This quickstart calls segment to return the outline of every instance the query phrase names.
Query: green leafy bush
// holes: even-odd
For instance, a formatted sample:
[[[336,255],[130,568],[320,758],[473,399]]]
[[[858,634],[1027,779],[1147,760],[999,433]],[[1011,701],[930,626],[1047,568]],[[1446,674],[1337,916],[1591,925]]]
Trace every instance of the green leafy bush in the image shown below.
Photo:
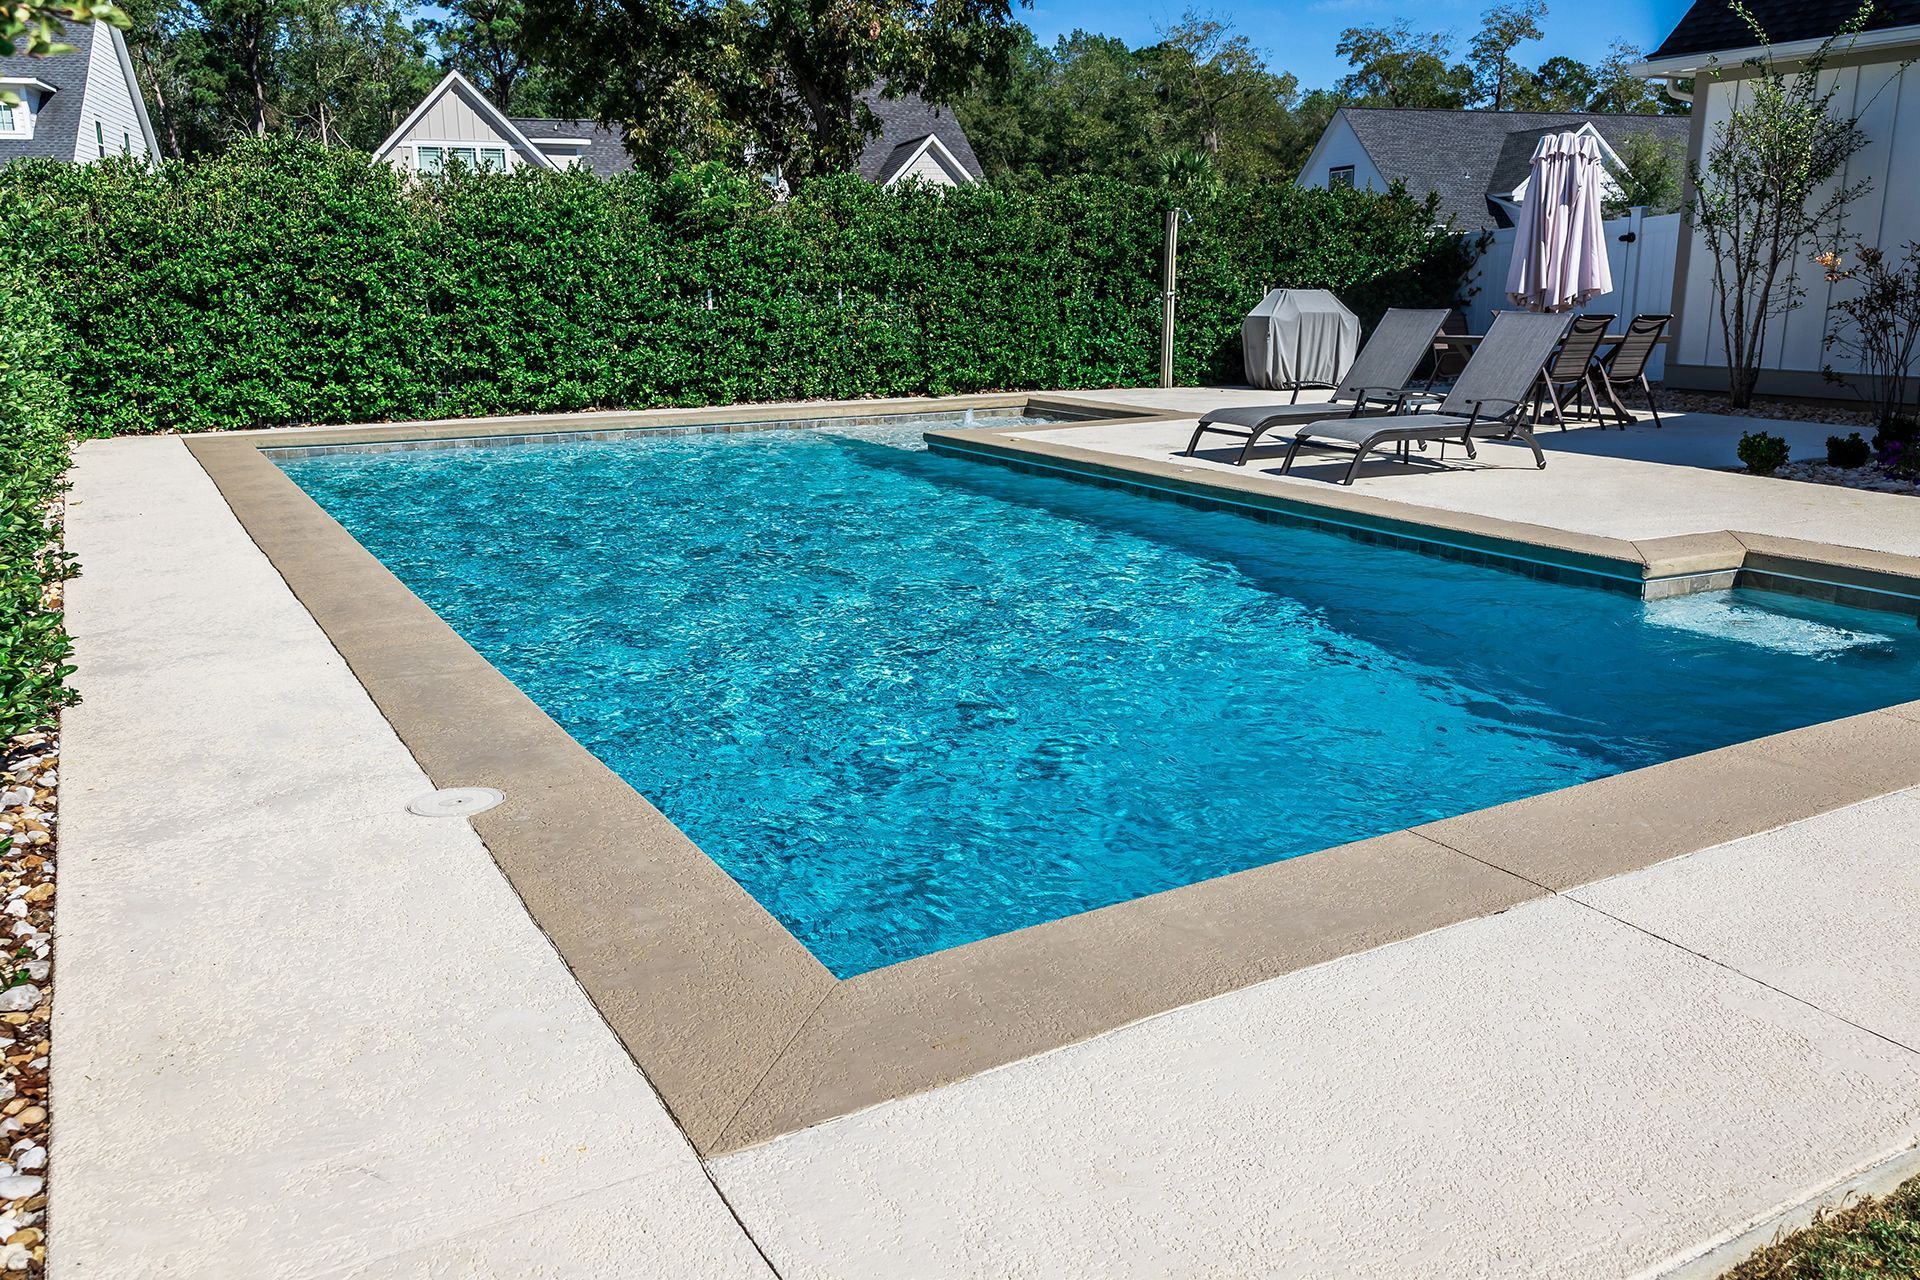
[[[60,708],[74,700],[66,682],[70,645],[48,594],[73,571],[72,561],[59,549],[59,531],[49,513],[67,465],[69,446],[62,388],[46,367],[58,340],[45,293],[23,265],[21,250],[34,235],[30,208],[0,199],[0,296],[8,300],[0,313],[0,741],[50,724]]]
[[[0,195],[36,194],[57,210],[39,264],[53,291],[75,421],[87,435],[520,412],[1151,383],[1158,370],[1160,226],[1168,192],[1096,178],[1013,187],[879,189],[854,177],[817,180],[783,203],[755,179],[706,168],[607,181],[580,174],[457,175],[409,184],[366,156],[274,140],[242,145],[217,158],[163,166],[15,164],[0,174]],[[1403,195],[1261,186],[1189,194],[1191,221],[1183,225],[1176,377],[1187,384],[1240,378],[1239,320],[1266,284],[1331,288],[1371,323],[1386,305],[1450,305],[1464,261],[1458,240],[1433,234],[1433,207]]]
[[[1827,458],[1829,465],[1842,468],[1856,468],[1866,465],[1872,456],[1872,447],[1859,432],[1854,432],[1845,437],[1836,435],[1828,437],[1826,444]]]
[[[1784,438],[1764,432],[1749,432],[1743,434],[1738,443],[1736,451],[1739,459],[1752,473],[1759,475],[1771,475],[1789,460],[1789,445]]]

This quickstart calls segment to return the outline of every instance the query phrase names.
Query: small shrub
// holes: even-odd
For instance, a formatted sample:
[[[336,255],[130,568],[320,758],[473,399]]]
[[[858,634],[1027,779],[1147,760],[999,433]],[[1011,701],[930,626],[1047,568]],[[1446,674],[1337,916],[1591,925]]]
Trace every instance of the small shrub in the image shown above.
[[[1764,432],[1750,432],[1743,434],[1737,446],[1737,456],[1750,472],[1759,475],[1771,475],[1789,460],[1790,449],[1784,438]]]
[[[1872,441],[1873,454],[1883,469],[1898,473],[1903,465],[1910,469],[1920,457],[1920,420],[1905,417],[1889,416],[1881,420]]]
[[[1836,435],[1828,437],[1826,444],[1828,464],[1834,467],[1852,469],[1866,465],[1873,455],[1872,445],[1858,432],[1854,432],[1845,437]]]

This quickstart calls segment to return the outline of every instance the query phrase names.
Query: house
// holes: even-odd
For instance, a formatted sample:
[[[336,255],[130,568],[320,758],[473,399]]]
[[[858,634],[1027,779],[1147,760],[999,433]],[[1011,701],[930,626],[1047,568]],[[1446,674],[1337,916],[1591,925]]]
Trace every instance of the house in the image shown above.
[[[951,109],[935,107],[913,93],[887,99],[877,88],[861,97],[880,122],[881,132],[866,143],[856,165],[861,175],[877,185],[886,186],[913,177],[939,186],[965,186],[978,182],[984,173],[965,133]]]
[[[629,171],[633,164],[617,130],[593,121],[507,116],[458,71],[450,72],[376,149],[374,157],[407,172],[435,173],[456,162],[471,168],[509,172],[525,168],[550,170],[582,168],[604,177]],[[982,168],[952,112],[933,107],[914,95],[887,100],[876,91],[863,98],[881,121],[881,133],[869,141],[858,160],[859,172],[881,186],[912,176],[947,187],[977,182]]]
[[[1920,0],[1882,0],[1863,32],[1835,49],[1822,78],[1840,83],[1834,109],[1857,116],[1867,144],[1847,165],[1847,181],[1872,184],[1849,213],[1842,237],[1894,252],[1909,240],[1920,240],[1920,206],[1908,198],[1920,156],[1920,71],[1908,67],[1920,53]],[[1757,70],[1745,62],[1761,54],[1751,30],[1722,0],[1697,0],[1663,43],[1634,70],[1649,78],[1693,82],[1689,160],[1698,165]],[[1823,366],[1838,362],[1824,341],[1834,324],[1832,305],[1846,286],[1827,283],[1822,272],[1797,263],[1802,305],[1772,318],[1757,388],[1762,393],[1830,397],[1836,389],[1821,375]],[[1725,389],[1726,367],[1712,280],[1712,261],[1699,234],[1689,229],[1678,246],[1672,308],[1677,316],[1664,380],[1673,386]],[[1748,0],[1749,8],[1772,42],[1771,57],[1783,64],[1811,52],[1856,13],[1855,0]]]
[[[1416,198],[1438,193],[1440,221],[1460,233],[1512,226],[1524,198],[1533,152],[1542,135],[1571,131],[1595,136],[1609,165],[1617,162],[1616,147],[1632,134],[1649,134],[1678,143],[1688,137],[1686,117],[1598,114],[1344,107],[1336,111],[1302,169],[1296,184],[1306,187],[1383,190],[1399,179]]]
[[[0,104],[0,164],[31,156],[83,163],[115,155],[157,159],[158,146],[124,38],[118,29],[99,21],[66,27],[58,38],[75,52],[39,58],[17,55],[0,57],[0,87],[19,99],[17,104]]]
[[[407,172],[436,173],[457,162],[469,168],[509,172],[526,168],[554,171],[575,168],[588,170],[604,177],[631,170],[632,162],[617,131],[593,121],[507,116],[457,70],[441,80],[374,152],[375,157]]]

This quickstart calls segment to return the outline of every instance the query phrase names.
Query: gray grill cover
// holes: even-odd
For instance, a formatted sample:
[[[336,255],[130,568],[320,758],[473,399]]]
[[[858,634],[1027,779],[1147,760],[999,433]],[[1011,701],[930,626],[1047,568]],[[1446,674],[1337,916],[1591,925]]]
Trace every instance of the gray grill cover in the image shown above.
[[[1360,344],[1361,328],[1357,318],[1328,291],[1272,289],[1242,322],[1242,343],[1247,381],[1254,387],[1269,389],[1337,385],[1353,362]]]

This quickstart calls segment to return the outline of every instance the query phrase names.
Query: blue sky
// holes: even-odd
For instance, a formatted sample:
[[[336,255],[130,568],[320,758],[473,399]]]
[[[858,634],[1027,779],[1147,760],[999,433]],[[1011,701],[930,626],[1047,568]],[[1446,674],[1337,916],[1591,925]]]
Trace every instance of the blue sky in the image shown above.
[[[1191,7],[1246,32],[1276,71],[1293,71],[1305,88],[1330,86],[1346,69],[1333,50],[1340,31],[1351,26],[1387,25],[1404,18],[1418,30],[1450,30],[1462,50],[1492,0],[1429,0],[1416,6],[1401,0],[1291,0],[1287,3],[1196,3]],[[1677,22],[1690,0],[1549,0],[1543,40],[1517,50],[1516,57],[1529,65],[1559,53],[1596,62],[1614,39],[1626,39],[1646,51],[1656,45]],[[1150,42],[1189,6],[1181,0],[1036,0],[1031,9],[1015,9],[1015,18],[1031,27],[1044,43],[1077,28],[1124,39],[1136,45]]]

